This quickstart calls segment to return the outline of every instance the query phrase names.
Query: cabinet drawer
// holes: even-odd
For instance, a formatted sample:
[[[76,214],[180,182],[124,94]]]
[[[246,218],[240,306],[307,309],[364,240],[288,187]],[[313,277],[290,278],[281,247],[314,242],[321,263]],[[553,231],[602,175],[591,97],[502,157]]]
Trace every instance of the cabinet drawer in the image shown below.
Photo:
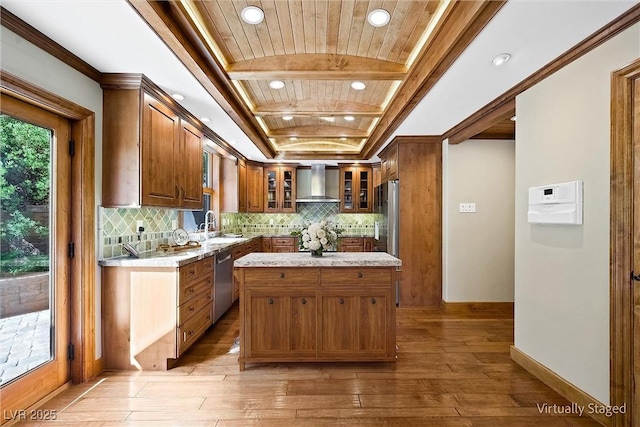
[[[210,306],[200,310],[180,327],[177,329],[178,335],[178,355],[182,354],[185,350],[195,342],[210,325],[212,320],[212,307]]]
[[[318,277],[317,270],[306,268],[302,269],[290,268],[267,268],[261,269],[251,268],[245,270],[244,277],[245,285],[251,285],[256,286],[278,284],[303,285],[313,285],[317,284]]]
[[[291,246],[273,246],[271,250],[272,253],[292,253],[296,252],[295,247]]]
[[[356,268],[335,268],[337,269],[321,270],[321,285],[363,284],[362,285],[390,284],[391,280],[391,272],[387,269],[378,269],[364,268],[360,269]]]
[[[363,246],[363,238],[348,238],[344,237],[346,238],[341,238],[341,243],[342,245],[359,246]]]
[[[295,246],[295,237],[276,237],[272,238],[272,245],[275,246]]]
[[[203,308],[207,306],[211,306],[213,299],[213,294],[211,289],[200,294],[183,304],[178,307],[178,324],[181,325],[191,318],[197,312]]]
[[[191,281],[184,283],[181,282],[179,289],[178,301],[178,305],[181,305],[195,297],[200,294],[206,291],[213,289],[213,285],[212,278],[213,278],[210,274],[209,276],[203,277],[197,280]]]
[[[183,266],[179,268],[180,280],[181,284],[187,283],[191,283],[199,279],[203,276],[209,274],[213,271],[215,258],[212,256],[199,261],[188,264]]]

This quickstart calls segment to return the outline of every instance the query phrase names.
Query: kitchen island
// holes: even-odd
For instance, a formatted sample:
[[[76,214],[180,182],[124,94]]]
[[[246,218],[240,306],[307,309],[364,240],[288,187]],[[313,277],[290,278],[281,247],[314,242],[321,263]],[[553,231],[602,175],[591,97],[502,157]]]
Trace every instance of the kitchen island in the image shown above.
[[[311,362],[380,361],[395,362],[396,349],[395,332],[395,304],[396,282],[402,261],[385,253],[376,252],[366,253],[331,252],[321,257],[313,257],[308,253],[279,254],[271,253],[252,253],[234,261],[234,274],[240,288],[240,344],[239,365],[242,372],[246,363],[261,362]]]

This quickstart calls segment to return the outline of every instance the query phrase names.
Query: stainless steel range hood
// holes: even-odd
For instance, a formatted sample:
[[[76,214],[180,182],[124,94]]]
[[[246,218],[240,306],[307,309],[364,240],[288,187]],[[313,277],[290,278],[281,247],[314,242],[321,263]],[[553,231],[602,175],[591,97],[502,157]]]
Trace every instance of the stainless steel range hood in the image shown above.
[[[339,198],[333,197],[327,195],[327,184],[326,169],[324,164],[312,164],[311,167],[310,182],[308,182],[308,178],[305,180],[299,172],[298,177],[298,189],[297,194],[305,196],[296,199],[296,203],[311,202],[323,203],[332,202],[340,202]],[[337,179],[335,191],[337,197]]]

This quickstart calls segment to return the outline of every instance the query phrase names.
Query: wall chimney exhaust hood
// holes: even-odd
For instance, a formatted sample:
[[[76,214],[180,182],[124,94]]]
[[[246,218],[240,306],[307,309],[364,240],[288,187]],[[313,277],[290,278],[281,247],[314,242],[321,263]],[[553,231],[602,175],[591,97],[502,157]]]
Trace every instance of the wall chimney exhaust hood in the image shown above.
[[[312,202],[320,203],[339,202],[339,198],[327,195],[328,182],[326,174],[326,169],[324,164],[312,164],[311,166],[310,183],[307,175],[303,177],[305,171],[299,170],[298,173],[298,181],[297,194],[301,194],[306,196],[295,199],[297,203]],[[335,184],[335,193],[337,197],[337,178]],[[329,185],[329,190],[333,190],[332,189]]]

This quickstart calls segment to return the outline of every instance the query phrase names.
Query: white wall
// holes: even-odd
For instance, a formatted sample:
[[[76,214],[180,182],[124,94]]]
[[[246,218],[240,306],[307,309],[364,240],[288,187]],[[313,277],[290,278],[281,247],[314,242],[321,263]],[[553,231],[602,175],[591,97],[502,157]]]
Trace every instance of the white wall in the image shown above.
[[[23,39],[4,27],[0,27],[1,50],[0,61],[0,68],[46,90],[95,112],[95,154],[96,209],[101,202],[102,138],[102,90],[99,84]],[[96,357],[101,357],[102,352],[100,268],[96,270]],[[96,236],[98,236],[96,223]]]
[[[443,176],[443,222],[444,226],[443,299],[448,302],[513,302],[514,286],[514,192],[515,142],[511,140],[470,140],[456,145],[445,145]],[[477,213],[459,213],[459,203],[476,202]]]
[[[517,97],[515,260],[515,347],[579,388],[604,403],[609,403],[609,209],[610,135],[610,73],[640,56],[640,23],[554,74]],[[551,226],[527,224],[527,187],[578,179],[584,180],[584,226]]]

